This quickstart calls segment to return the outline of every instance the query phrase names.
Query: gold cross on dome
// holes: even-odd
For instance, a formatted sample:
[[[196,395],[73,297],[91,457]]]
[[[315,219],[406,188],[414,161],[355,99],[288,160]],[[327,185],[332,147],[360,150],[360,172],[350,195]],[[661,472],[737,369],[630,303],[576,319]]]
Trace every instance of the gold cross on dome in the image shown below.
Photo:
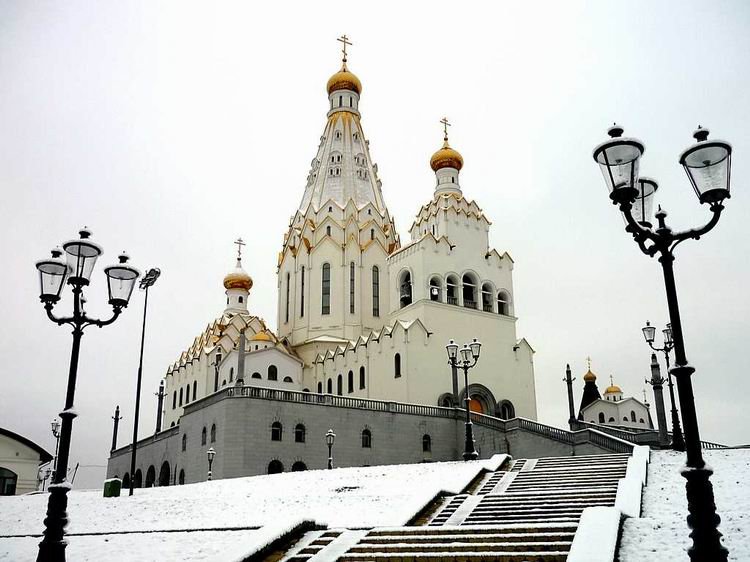
[[[610,376],[610,386],[614,386],[613,380],[613,376],[611,374]]]
[[[238,237],[237,241],[232,242],[237,245],[237,253],[238,251],[237,258],[239,260],[241,260],[241,256],[242,246],[246,245],[242,239]]]
[[[644,401],[645,404],[647,402],[647,398],[646,391],[645,389],[642,389]]]
[[[588,369],[590,372],[591,368],[591,360],[590,356],[587,356],[586,360],[587,360]]]
[[[447,141],[448,139],[448,127],[452,125],[448,121],[447,117],[443,117],[440,122],[443,126],[444,130],[444,140]]]
[[[346,49],[348,45],[352,45],[352,44],[346,34],[345,34],[338,38],[337,37],[337,41],[341,42],[343,46],[342,51],[343,55],[342,62],[345,63],[347,62],[347,54]]]

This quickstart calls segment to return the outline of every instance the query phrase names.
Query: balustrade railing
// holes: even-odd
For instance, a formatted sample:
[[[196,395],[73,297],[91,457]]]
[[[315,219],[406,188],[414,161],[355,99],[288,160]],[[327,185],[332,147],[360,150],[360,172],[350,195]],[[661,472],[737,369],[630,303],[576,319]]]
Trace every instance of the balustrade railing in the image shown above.
[[[459,298],[455,297],[448,296],[447,299],[447,303],[451,305],[457,305],[459,304],[458,299]]]

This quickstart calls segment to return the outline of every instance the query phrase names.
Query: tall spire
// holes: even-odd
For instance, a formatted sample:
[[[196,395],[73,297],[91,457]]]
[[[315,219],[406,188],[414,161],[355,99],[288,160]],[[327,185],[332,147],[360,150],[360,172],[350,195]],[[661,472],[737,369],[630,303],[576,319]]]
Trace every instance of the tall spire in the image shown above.
[[[242,267],[241,259],[242,247],[247,244],[239,237],[234,243],[237,247],[237,256],[235,268],[224,277],[223,282],[227,299],[225,313],[238,313],[247,311],[247,303],[249,292],[253,285],[253,280]]]

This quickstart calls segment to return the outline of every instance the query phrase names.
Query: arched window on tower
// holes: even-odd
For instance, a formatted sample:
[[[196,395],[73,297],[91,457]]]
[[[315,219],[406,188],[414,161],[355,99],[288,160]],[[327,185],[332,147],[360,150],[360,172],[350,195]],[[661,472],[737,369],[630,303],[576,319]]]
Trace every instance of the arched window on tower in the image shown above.
[[[326,234],[327,236],[331,236],[331,226],[329,225],[330,226],[326,226]]]
[[[197,400],[197,380],[193,382],[193,400]]]
[[[343,393],[343,379],[342,374],[338,374],[337,379],[337,393],[340,397]]]
[[[354,375],[352,370],[349,370],[348,374],[347,385],[347,389],[348,393],[350,393],[354,392]]]
[[[328,378],[327,385],[327,393],[329,394],[333,394],[333,383],[332,378]]]
[[[436,302],[440,302],[442,297],[441,292],[441,283],[440,278],[435,276],[430,279],[430,289],[429,287],[430,295],[430,300]]]
[[[173,398],[172,405],[172,409],[174,409],[176,408],[177,398],[177,392],[175,391],[173,391]]]
[[[372,315],[375,317],[379,317],[379,270],[378,266],[372,266]]]
[[[405,271],[400,275],[399,286],[399,296],[400,308],[410,305],[412,302],[412,284],[411,275],[409,271]]]
[[[464,307],[476,309],[477,307],[477,294],[476,296],[477,286],[476,281],[472,275],[467,273],[462,276],[462,289],[463,305]]]
[[[484,283],[482,286],[481,296],[482,298],[482,310],[485,312],[494,312],[493,301],[493,291],[491,285],[488,283]]]
[[[452,275],[449,275],[446,280],[446,301],[448,304],[457,305],[459,304],[458,295],[458,282],[456,277]]]
[[[187,405],[190,401],[190,384],[187,384],[186,387],[186,395],[185,402]]]
[[[304,317],[305,305],[305,266],[302,266],[301,271],[301,276],[300,281],[301,285],[300,292],[300,317]]]
[[[504,291],[499,291],[497,295],[497,313],[501,315],[505,315],[505,316],[509,315],[509,299],[508,294]]]
[[[318,382],[317,385],[317,392],[320,394],[324,393],[323,392],[323,384],[322,382]]]
[[[212,424],[210,432],[210,441],[211,443],[215,443],[216,441],[216,425],[214,424]]]
[[[290,274],[291,273],[287,272],[286,277],[286,283],[285,306],[285,322],[288,323],[289,319],[290,297]]]
[[[394,354],[394,378],[398,378],[402,376],[401,365],[401,357],[399,353]]]
[[[350,309],[350,313],[353,314],[355,313],[355,264],[352,260],[350,263],[350,269],[349,274],[350,278],[349,283],[349,291]]]
[[[630,416],[630,420],[631,422],[635,423],[637,418],[635,412],[632,410],[631,409]]]
[[[605,414],[600,412],[598,416],[599,423],[605,423]]]
[[[187,443],[187,435],[183,433],[181,446],[182,448],[182,452],[184,452],[186,451]]]
[[[268,373],[268,380],[271,381],[277,381],[278,379],[278,371],[276,366],[274,365],[269,365],[267,373]]]
[[[321,296],[322,296],[321,303],[321,312],[324,316],[330,314],[330,263],[324,263],[322,267]]]
[[[206,445],[207,439],[207,430],[205,426],[202,428],[201,437],[201,445]]]
[[[364,366],[360,366],[359,373],[359,389],[365,389],[365,382],[366,384],[365,377],[365,368]]]
[[[179,393],[179,406],[182,406],[183,404],[183,392],[184,392],[183,388],[180,388]]]

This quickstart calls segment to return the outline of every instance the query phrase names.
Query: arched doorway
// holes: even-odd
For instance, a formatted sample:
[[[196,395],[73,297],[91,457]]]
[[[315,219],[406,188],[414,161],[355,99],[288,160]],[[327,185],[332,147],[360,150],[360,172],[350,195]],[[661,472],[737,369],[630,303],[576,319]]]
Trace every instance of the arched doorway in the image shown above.
[[[129,489],[130,485],[130,477],[128,473],[126,472],[123,478],[122,483],[122,488],[125,489]]]
[[[469,405],[470,411],[483,414],[485,412],[481,400],[476,396],[472,396],[469,401]]]
[[[294,472],[303,471],[307,470],[307,467],[305,463],[301,461],[296,461],[292,466],[291,471]]]
[[[159,475],[158,486],[168,486],[170,482],[170,466],[168,462],[164,461],[161,467]]]
[[[282,473],[284,469],[283,465],[280,460],[274,459],[269,463],[268,468],[268,474],[273,474]]]
[[[155,469],[153,465],[150,465],[147,471],[146,478],[145,487],[151,487],[155,484],[156,476]]]
[[[142,486],[142,471],[139,469],[137,469],[133,478],[133,487],[136,488],[141,488]]]
[[[11,496],[15,495],[17,482],[17,474],[14,472],[8,469],[0,467],[0,496]]]
[[[179,473],[178,479],[178,483],[181,485],[185,484],[185,474],[184,469],[181,469]]]

